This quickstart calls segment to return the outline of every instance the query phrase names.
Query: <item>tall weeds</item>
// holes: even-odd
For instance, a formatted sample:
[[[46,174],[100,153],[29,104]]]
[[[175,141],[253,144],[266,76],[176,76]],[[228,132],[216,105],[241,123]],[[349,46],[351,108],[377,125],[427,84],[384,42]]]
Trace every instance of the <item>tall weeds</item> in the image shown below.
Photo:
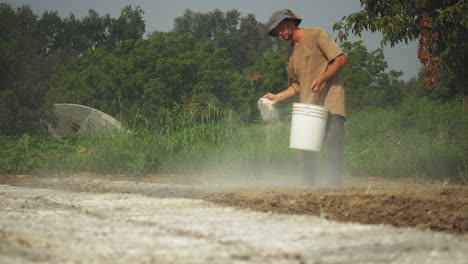
[[[255,178],[263,173],[276,172],[287,174],[299,169],[299,156],[297,152],[288,148],[290,128],[288,122],[273,126],[266,126],[262,124],[245,124],[232,112],[226,111],[200,115],[185,112],[177,115],[168,116],[157,121],[157,129],[151,129],[147,126],[137,128],[133,126],[112,136],[105,135],[83,136],[75,135],[59,139],[31,138],[27,134],[20,138],[10,137],[0,137],[0,173],[51,173],[90,172],[112,174],[141,175],[150,173],[215,174],[219,176],[240,174]],[[354,175],[364,175],[394,177],[413,176],[466,181],[466,168],[468,164],[468,114],[460,111],[459,107],[449,104],[438,103],[424,99],[409,98],[398,107],[389,109],[376,109],[353,113],[346,122],[346,142],[345,155],[347,171]]]
[[[468,163],[468,113],[462,113],[459,106],[447,103],[440,103],[424,99],[409,98],[402,103],[400,107],[391,109],[376,109],[355,113],[349,117],[347,124],[347,139],[346,156],[348,168],[356,174],[363,174],[379,176],[407,176],[414,175],[422,177],[445,179],[458,177],[460,172],[459,168],[464,168]]]
[[[78,135],[68,136],[61,139],[44,139],[27,137],[29,148],[25,147],[25,138],[0,138],[10,152],[2,157],[0,173],[11,173],[90,172],[112,174],[140,175],[150,173],[178,173],[189,174],[216,173],[220,174],[247,173],[254,175],[265,168],[273,170],[283,167],[297,166],[297,154],[288,148],[289,125],[269,126],[243,124],[230,110],[222,113],[215,113],[208,115],[196,115],[192,113],[185,113],[169,117],[158,124],[158,129],[150,130],[146,127],[140,128],[126,129],[111,136],[107,135],[82,136]],[[32,149],[35,154],[31,154]]]

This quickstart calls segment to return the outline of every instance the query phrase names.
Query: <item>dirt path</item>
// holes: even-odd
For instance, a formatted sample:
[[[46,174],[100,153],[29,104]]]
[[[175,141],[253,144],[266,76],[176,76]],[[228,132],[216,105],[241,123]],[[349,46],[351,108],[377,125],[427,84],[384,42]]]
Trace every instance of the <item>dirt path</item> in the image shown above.
[[[174,184],[175,179],[151,177],[134,181],[106,177],[84,176],[74,177],[43,178],[35,177],[1,177],[0,194],[0,263],[468,263],[468,236],[408,228],[397,228],[386,225],[365,225],[354,223],[341,223],[327,220],[323,217],[334,218],[321,205],[323,218],[310,215],[282,214],[267,212],[257,212],[224,205],[228,204],[267,211],[280,211],[286,208],[300,208],[298,197],[316,194],[322,205],[329,203],[339,205],[325,197],[338,197],[341,192],[346,199],[333,198],[337,201],[352,200],[352,196],[345,195],[364,191],[356,187],[330,190],[267,189],[219,190],[219,186],[207,186],[195,180],[187,184]],[[377,187],[364,189],[369,197],[381,191]],[[437,194],[451,189],[447,187],[441,187]],[[418,188],[422,192],[414,194],[424,197],[424,188]],[[302,201],[313,201],[312,196]],[[263,209],[257,208],[254,204],[260,204]],[[394,191],[395,198],[401,197]],[[273,210],[267,208],[283,208]]]

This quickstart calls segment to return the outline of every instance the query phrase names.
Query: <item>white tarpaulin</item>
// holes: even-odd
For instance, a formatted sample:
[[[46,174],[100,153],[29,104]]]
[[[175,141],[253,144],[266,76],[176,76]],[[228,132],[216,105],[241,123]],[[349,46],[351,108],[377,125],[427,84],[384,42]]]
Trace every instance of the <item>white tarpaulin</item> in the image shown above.
[[[121,130],[122,126],[120,122],[114,118],[96,109],[87,106],[75,104],[54,104],[54,114],[56,118],[55,125],[49,124],[49,132],[52,137],[60,137],[72,134],[79,134],[90,135],[99,132],[113,132],[117,130]]]

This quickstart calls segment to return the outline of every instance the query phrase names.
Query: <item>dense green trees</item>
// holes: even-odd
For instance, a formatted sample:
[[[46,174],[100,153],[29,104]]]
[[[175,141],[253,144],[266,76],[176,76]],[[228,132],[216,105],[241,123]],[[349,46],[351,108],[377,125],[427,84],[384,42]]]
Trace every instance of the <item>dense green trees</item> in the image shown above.
[[[0,99],[0,134],[16,134],[18,133],[40,131],[41,125],[40,120],[46,117],[46,107],[43,100],[46,91],[37,85],[48,73],[50,69],[45,62],[47,61],[42,55],[43,50],[41,47],[43,41],[40,37],[39,28],[36,17],[29,7],[22,7],[15,10],[11,9],[9,5],[4,4],[0,4]]]
[[[202,48],[197,47],[195,39],[189,34],[179,36],[171,33],[156,32],[147,40],[128,41],[122,42],[114,52],[109,52],[103,49],[95,49],[84,53],[82,57],[72,59],[66,64],[58,68],[47,83],[49,92],[48,99],[52,102],[71,102],[91,106],[129,121],[140,115],[151,121],[169,113],[180,111],[204,112],[234,105],[229,85],[235,77],[230,69],[231,65],[226,57],[225,49],[217,49],[207,44]]]
[[[348,57],[348,63],[342,72],[346,88],[347,106],[350,111],[362,110],[368,107],[381,107],[398,105],[401,101],[407,91],[404,90],[406,84],[398,78],[404,73],[392,70],[390,72],[386,72],[388,65],[384,57],[382,49],[377,49],[373,51],[369,52],[366,47],[362,44],[362,40],[354,43],[346,42],[342,45],[343,51]]]
[[[115,49],[122,41],[130,39],[142,39],[145,29],[141,8],[124,7],[119,18],[113,19],[108,15],[101,17],[94,11],[90,10],[88,15],[79,20],[72,15],[64,19],[60,18],[56,12],[46,12],[40,17],[34,14],[29,6],[24,6],[14,9],[8,4],[0,3],[0,121],[0,134],[16,135],[26,133],[40,134],[45,132],[45,125],[44,121],[48,119],[48,113],[51,108],[45,99],[48,89],[42,83],[47,80],[57,65],[65,64],[69,58],[74,58],[89,50],[103,47],[109,51]]]
[[[63,19],[54,12],[46,12],[40,17],[34,15],[29,7],[14,9],[2,3],[0,20],[4,22],[0,34],[0,80],[1,84],[0,97],[1,134],[13,135],[38,132],[41,125],[41,120],[47,120],[49,107],[54,103],[76,103],[91,106],[110,114],[131,125],[136,122],[155,124],[169,115],[182,111],[202,114],[223,109],[233,109],[247,122],[255,121],[258,117],[256,106],[258,98],[268,92],[278,92],[287,87],[285,59],[288,42],[266,35],[266,25],[257,21],[253,15],[241,16],[238,11],[232,10],[225,13],[218,10],[206,13],[194,13],[189,10],[175,20],[172,32],[152,32],[143,40],[145,24],[141,17],[143,11],[138,8],[124,7],[119,18],[112,18],[108,15],[101,16],[92,10],[83,18],[77,19],[72,15]],[[343,72],[347,90],[348,104],[351,111],[372,106],[388,106],[398,104],[404,92],[404,82],[399,79],[401,72],[391,71],[386,73],[387,65],[381,49],[369,52],[361,42],[342,44],[343,49],[351,60]]]
[[[224,13],[217,9],[206,13],[195,13],[187,9],[183,15],[174,20],[174,27],[172,31],[177,34],[191,34],[199,45],[208,42],[212,43],[216,48],[225,48],[234,68],[240,72],[245,68],[253,65],[262,57],[264,53],[272,51],[281,45],[286,45],[286,43],[281,41],[277,38],[272,38],[266,34],[268,27],[267,25],[256,20],[255,16],[251,14],[243,17],[237,10],[231,10]]]

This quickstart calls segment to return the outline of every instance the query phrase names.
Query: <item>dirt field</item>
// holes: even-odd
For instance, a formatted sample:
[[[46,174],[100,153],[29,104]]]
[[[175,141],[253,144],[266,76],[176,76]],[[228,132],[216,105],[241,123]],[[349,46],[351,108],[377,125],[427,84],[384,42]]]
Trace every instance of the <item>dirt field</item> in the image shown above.
[[[88,262],[107,263],[135,261],[145,263],[221,263],[225,262],[284,263],[468,263],[468,187],[442,183],[431,183],[412,180],[393,180],[373,178],[347,178],[346,187],[334,188],[260,187],[261,183],[244,185],[225,182],[214,182],[208,178],[168,175],[157,175],[139,178],[81,174],[54,177],[14,176],[0,176],[0,202],[2,209],[0,220],[0,263],[7,263],[84,263]],[[59,240],[69,238],[70,245],[62,244]],[[416,228],[393,229],[387,225]],[[129,249],[138,251],[134,260]],[[121,246],[119,239],[127,240]],[[156,244],[161,250],[153,251]],[[135,239],[127,236],[134,233]],[[145,230],[155,232],[149,235]]]
[[[185,192],[173,191],[169,188],[156,195],[161,198],[194,198],[207,200],[215,203],[265,212],[314,215],[341,222],[355,222],[369,224],[388,224],[400,227],[413,227],[466,235],[468,231],[468,186],[458,185],[452,185],[447,182],[437,182],[417,181],[413,179],[404,179],[362,178],[356,177],[347,179],[344,187],[337,188],[259,187],[244,187],[242,183],[234,185],[230,182],[215,183],[211,180],[203,177],[171,175],[156,175],[144,177],[131,177],[81,174],[76,177],[88,179],[103,179],[115,181],[125,181],[194,186],[198,187]],[[21,176],[0,176],[0,184],[24,185],[29,186],[42,186],[41,177],[33,177]],[[69,189],[92,192],[113,192],[118,190],[108,189],[104,186],[81,186],[54,185],[49,183],[47,187]]]
[[[270,211],[279,213],[296,214],[308,214],[321,216],[331,220],[342,222],[355,222],[369,224],[388,224],[401,227],[413,227],[453,233],[464,234],[468,233],[468,187],[450,186],[443,187],[435,186],[424,188],[406,186],[399,189],[379,188],[370,186],[370,188],[351,188],[307,190],[295,190],[273,189],[268,191],[260,190],[224,191],[211,194],[206,199],[219,203],[266,212]]]

